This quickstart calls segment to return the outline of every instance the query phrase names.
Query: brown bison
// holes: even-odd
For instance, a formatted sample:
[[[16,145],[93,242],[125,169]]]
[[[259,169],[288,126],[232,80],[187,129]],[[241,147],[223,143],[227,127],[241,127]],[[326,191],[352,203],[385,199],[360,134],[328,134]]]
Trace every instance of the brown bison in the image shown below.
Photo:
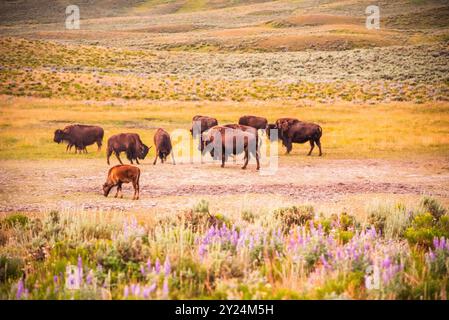
[[[126,152],[127,159],[133,164],[133,159],[136,160],[136,164],[140,164],[138,159],[144,159],[148,153],[150,148],[144,144],[141,140],[139,135],[135,133],[122,133],[115,135],[111,136],[108,140],[107,155],[107,160],[108,166],[110,163],[110,156],[114,153],[120,164],[123,164],[120,158],[119,154],[122,152]]]
[[[255,128],[256,129],[265,129],[267,128],[267,124],[268,122],[266,118],[248,115],[247,115],[240,117],[238,124],[248,126]]]
[[[129,165],[117,165],[109,169],[107,179],[103,186],[104,197],[107,197],[111,189],[115,186],[117,186],[117,191],[115,195],[116,199],[121,192],[121,198],[123,198],[122,188],[122,184],[132,182],[134,193],[133,200],[139,200],[140,188],[139,184],[140,174],[140,169],[137,167]]]
[[[258,130],[255,128],[250,126],[238,124],[225,124],[227,125],[223,125],[223,127],[239,130],[251,133],[255,135],[256,137],[256,145],[258,151],[262,141],[259,139]],[[259,143],[260,141],[260,145]]]
[[[171,138],[168,132],[161,128],[159,128],[156,132],[154,136],[154,143],[156,151],[156,155],[154,160],[153,165],[155,165],[159,156],[160,159],[163,164],[169,154],[171,154],[173,165],[175,165],[175,161],[174,156],[172,150]]]
[[[193,135],[199,131],[200,137],[202,133],[211,128],[218,125],[218,123],[217,119],[211,117],[205,116],[197,115],[192,118],[192,126],[190,130],[191,133],[194,139],[195,138],[197,137]],[[199,128],[195,130],[195,125],[198,125],[199,123]]]
[[[236,155],[243,152],[245,156],[243,157],[245,162],[242,169],[246,169],[251,154],[256,157],[257,169],[258,171],[260,167],[259,162],[259,153],[257,149],[257,136],[249,131],[245,131],[223,126],[215,126],[203,134],[201,148],[203,154],[209,150],[211,155],[215,159],[221,159],[222,163],[220,167],[224,167],[225,163],[230,155]]]
[[[323,155],[322,154],[321,144],[320,140],[322,135],[322,129],[319,125],[312,123],[300,122],[296,122],[290,125],[286,122],[284,122],[279,129],[280,133],[279,135],[282,140],[283,145],[287,147],[287,155],[292,149],[292,143],[299,143],[301,144],[309,141],[311,147],[308,156],[310,156],[314,147],[316,142],[319,149],[319,156]]]
[[[299,120],[295,118],[281,118],[276,120],[275,124],[268,124],[267,127],[266,132],[269,138],[270,136],[270,130],[273,129],[278,129],[278,135],[279,139],[282,139],[282,134],[283,134],[282,130],[279,129],[284,128],[291,126],[295,123],[299,122]]]
[[[104,131],[101,127],[89,125],[76,124],[74,125],[69,125],[62,129],[57,129],[54,133],[54,142],[60,143],[63,142],[67,142],[66,152],[70,150],[75,145],[75,154],[78,150],[81,154],[81,151],[87,152],[86,146],[93,145],[91,144],[97,143],[98,149],[99,151],[101,149]]]

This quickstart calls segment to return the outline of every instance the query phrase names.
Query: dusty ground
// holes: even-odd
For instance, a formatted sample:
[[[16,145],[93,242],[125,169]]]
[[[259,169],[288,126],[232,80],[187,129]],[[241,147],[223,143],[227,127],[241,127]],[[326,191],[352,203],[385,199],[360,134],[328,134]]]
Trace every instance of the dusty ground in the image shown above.
[[[259,175],[252,164],[245,170],[241,170],[239,160],[236,164],[230,163],[222,170],[218,164],[166,164],[153,166],[147,159],[141,166],[141,200],[131,201],[132,189],[131,185],[124,186],[124,199],[114,199],[114,189],[109,198],[104,198],[101,192],[101,186],[105,179],[108,168],[104,160],[94,159],[49,160],[35,161],[2,161],[2,178],[0,182],[0,212],[21,211],[45,211],[53,209],[81,208],[133,212],[144,212],[169,213],[192,207],[201,199],[209,201],[212,208],[224,213],[235,213],[244,210],[268,210],[287,205],[310,203],[324,210],[338,211],[350,206],[350,210],[362,209],[372,201],[387,199],[391,201],[401,200],[414,201],[425,194],[435,196],[446,202],[449,198],[449,159],[397,161],[393,160],[333,160],[315,157],[300,160],[281,156],[279,168],[275,175]]]

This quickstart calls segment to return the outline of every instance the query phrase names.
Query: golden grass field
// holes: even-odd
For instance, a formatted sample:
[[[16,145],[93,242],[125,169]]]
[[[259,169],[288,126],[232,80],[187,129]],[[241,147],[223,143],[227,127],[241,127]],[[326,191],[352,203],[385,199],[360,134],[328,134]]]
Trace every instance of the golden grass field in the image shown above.
[[[0,299],[439,299],[448,298],[448,251],[436,248],[433,237],[448,238],[449,176],[449,9],[447,1],[431,0],[376,1],[381,11],[380,29],[368,30],[365,24],[368,0],[266,0],[114,0],[82,1],[80,30],[65,30],[65,8],[72,1],[62,0],[45,6],[38,0],[0,2],[0,252]],[[265,137],[261,138],[269,150],[278,150],[278,167],[273,175],[257,173],[253,161],[242,171],[242,155],[230,160],[223,169],[206,155],[203,164],[175,155],[177,163],[153,164],[154,146],[141,164],[141,193],[139,201],[131,201],[132,187],[125,184],[122,198],[104,197],[101,188],[109,168],[105,153],[108,137],[121,132],[137,132],[145,144],[152,146],[156,128],[190,130],[192,117],[199,114],[217,118],[219,124],[236,123],[241,115],[260,115],[272,122],[286,116],[321,125],[323,156],[319,158],[317,147],[308,158],[309,144],[294,144],[292,153],[287,156],[281,143],[269,145]],[[102,151],[87,145],[88,154],[65,152],[66,145],[53,142],[54,131],[76,123],[102,126],[105,132]],[[89,275],[80,291],[63,289],[65,267],[75,263]],[[380,290],[370,290],[366,284],[367,268],[382,262],[385,284]],[[323,253],[320,246],[300,241],[300,234],[325,245]],[[338,252],[354,252],[362,249],[363,255],[349,256],[340,261]],[[149,267],[157,261],[164,264],[164,274]],[[218,230],[231,236],[215,239],[213,233]],[[188,150],[195,151],[197,143],[189,140]],[[143,295],[135,292],[136,284],[142,285]],[[262,155],[262,167],[267,166],[268,156]],[[435,262],[429,262],[430,250],[434,250]],[[111,166],[118,163],[113,155]],[[296,239],[300,245],[291,249]]]

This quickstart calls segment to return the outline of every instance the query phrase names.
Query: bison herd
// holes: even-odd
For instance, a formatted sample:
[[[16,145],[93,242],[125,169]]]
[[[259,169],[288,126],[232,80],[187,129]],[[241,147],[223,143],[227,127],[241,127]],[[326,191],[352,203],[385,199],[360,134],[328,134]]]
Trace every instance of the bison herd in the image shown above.
[[[258,130],[265,130],[270,140],[279,139],[285,147],[287,154],[291,152],[293,143],[310,143],[309,156],[317,144],[320,157],[322,153],[321,144],[322,129],[318,124],[304,122],[294,118],[281,118],[269,124],[266,118],[246,115],[240,118],[238,124],[219,125],[217,119],[206,116],[197,115],[192,118],[192,126],[190,131],[194,139],[199,136],[199,144],[198,148],[204,155],[207,151],[214,159],[221,160],[222,168],[229,157],[244,153],[244,164],[242,169],[246,168],[251,156],[256,159],[257,169],[259,171],[259,150],[261,142]],[[134,160],[138,163],[145,158],[151,148],[144,144],[137,133],[121,133],[109,137],[107,145],[107,163],[110,164],[110,157],[113,153],[121,164],[109,169],[107,179],[102,188],[106,198],[113,187],[117,187],[116,198],[121,192],[122,184],[132,182],[134,189],[134,200],[139,198],[139,188],[140,169],[134,166],[123,164],[120,158],[120,153],[125,152],[128,159],[132,165]],[[54,141],[58,143],[67,142],[66,153],[75,147],[75,153],[87,153],[86,147],[96,143],[100,151],[105,130],[100,127],[87,125],[76,124],[66,126],[63,130],[59,129],[54,132]],[[153,164],[155,165],[159,157],[163,163],[171,154],[172,163],[175,164],[171,140],[169,133],[160,127],[154,135],[155,157]]]

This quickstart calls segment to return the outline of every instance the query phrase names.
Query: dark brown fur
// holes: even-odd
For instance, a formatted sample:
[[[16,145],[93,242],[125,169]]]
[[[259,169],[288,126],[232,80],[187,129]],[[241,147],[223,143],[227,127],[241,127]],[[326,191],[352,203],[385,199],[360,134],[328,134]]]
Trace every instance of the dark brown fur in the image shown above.
[[[248,126],[255,128],[256,129],[266,129],[267,125],[268,122],[266,118],[256,116],[247,115],[240,117],[238,124]]]
[[[239,125],[228,125],[226,126],[216,126],[212,128],[207,132],[203,134],[201,149],[203,154],[210,145],[212,147],[211,154],[212,158],[216,158],[220,155],[215,155],[213,151],[216,150],[221,150],[221,159],[222,163],[221,167],[224,167],[229,155],[231,154],[236,155],[243,152],[245,155],[244,160],[245,162],[242,169],[246,169],[251,154],[255,155],[258,171],[260,167],[259,160],[259,154],[257,146],[257,136],[249,131],[244,131],[236,127],[236,129],[230,126],[241,126]],[[238,139],[243,142],[243,147],[240,151],[237,144]],[[221,146],[216,144],[218,143],[217,135],[221,135]],[[252,144],[255,148],[250,148]],[[254,130],[254,128],[248,127]]]
[[[284,122],[279,130],[283,132],[282,137],[283,144],[287,149],[287,155],[292,149],[292,143],[299,143],[301,144],[309,141],[311,147],[308,156],[310,156],[314,147],[316,142],[319,149],[319,156],[323,155],[322,154],[321,144],[320,140],[322,135],[322,129],[319,125],[312,123],[301,122],[297,122],[291,125],[285,122]]]
[[[119,156],[120,152],[126,152],[127,159],[128,159],[132,165],[135,159],[137,164],[140,164],[138,159],[144,159],[148,153],[149,149],[141,140],[139,135],[135,133],[122,133],[115,135],[111,136],[108,140],[107,155],[107,160],[108,166],[110,163],[110,156],[114,153],[120,163],[123,164]]]
[[[86,146],[93,145],[91,144],[97,143],[98,151],[101,149],[104,131],[101,127],[89,125],[76,124],[66,126],[63,130],[59,129],[55,131],[54,136],[54,141],[58,143],[67,142],[66,152],[70,150],[75,145],[75,154],[78,150],[81,153],[83,150],[86,154],[87,152]]]
[[[171,154],[172,158],[173,164],[175,164],[175,161],[174,156],[172,151],[172,147],[170,135],[169,136],[168,132],[161,128],[159,128],[156,132],[154,136],[154,143],[156,150],[156,155],[153,164],[154,166],[156,163],[159,156],[160,159],[163,164],[169,154]]]

